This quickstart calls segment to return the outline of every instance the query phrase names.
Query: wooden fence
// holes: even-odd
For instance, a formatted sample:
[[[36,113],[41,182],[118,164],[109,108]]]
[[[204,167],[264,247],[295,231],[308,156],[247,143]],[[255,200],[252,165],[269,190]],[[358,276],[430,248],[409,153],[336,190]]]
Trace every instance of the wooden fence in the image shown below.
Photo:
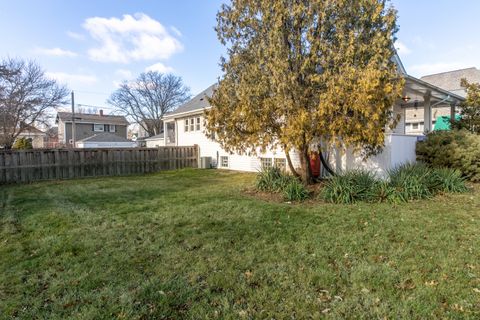
[[[193,146],[180,147],[137,148],[93,149],[43,149],[21,150],[0,150],[0,184],[9,183],[22,183],[42,180],[69,179],[87,177],[112,176],[139,174],[192,167],[198,167],[198,146]]]

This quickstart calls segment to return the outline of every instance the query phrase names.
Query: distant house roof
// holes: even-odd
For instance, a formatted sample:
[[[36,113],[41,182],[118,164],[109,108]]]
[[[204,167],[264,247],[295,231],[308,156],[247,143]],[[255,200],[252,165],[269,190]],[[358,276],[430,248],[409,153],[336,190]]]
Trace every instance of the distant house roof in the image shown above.
[[[114,134],[110,133],[100,133],[94,135],[78,141],[79,142],[128,142],[132,142],[132,141]]]
[[[164,133],[163,133],[153,136],[145,138],[142,139],[146,141],[152,140],[155,140],[164,139]]]
[[[180,106],[175,110],[165,115],[166,118],[177,115],[203,109],[210,107],[207,97],[211,97],[216,86],[216,84],[209,87],[200,93],[184,104]]]
[[[467,96],[465,90],[461,86],[461,79],[466,78],[470,82],[480,83],[480,71],[474,67],[471,68],[463,69],[446,72],[424,76],[420,78],[422,80],[436,86],[461,96],[463,97]]]
[[[75,121],[91,123],[106,124],[125,125],[129,125],[129,123],[124,116],[111,115],[89,114],[79,113],[75,113]],[[57,123],[59,119],[63,122],[72,122],[72,113],[68,112],[57,112]]]

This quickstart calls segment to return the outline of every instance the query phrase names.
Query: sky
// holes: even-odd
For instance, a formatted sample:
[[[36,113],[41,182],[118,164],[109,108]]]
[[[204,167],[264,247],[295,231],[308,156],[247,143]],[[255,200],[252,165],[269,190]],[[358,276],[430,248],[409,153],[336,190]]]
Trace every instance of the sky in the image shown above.
[[[106,100],[122,81],[134,79],[139,73],[150,70],[173,73],[181,77],[194,95],[216,82],[221,73],[218,60],[226,52],[218,40],[214,28],[216,24],[216,14],[224,0],[81,0],[75,1],[53,0],[0,0],[0,58],[21,58],[34,60],[43,67],[47,75],[65,84],[75,92],[75,102],[83,109],[90,111],[101,108],[109,111]],[[477,21],[480,10],[480,0],[391,0],[398,12],[400,29],[396,46],[408,73],[418,77],[424,75],[468,67],[480,67],[480,34]]]

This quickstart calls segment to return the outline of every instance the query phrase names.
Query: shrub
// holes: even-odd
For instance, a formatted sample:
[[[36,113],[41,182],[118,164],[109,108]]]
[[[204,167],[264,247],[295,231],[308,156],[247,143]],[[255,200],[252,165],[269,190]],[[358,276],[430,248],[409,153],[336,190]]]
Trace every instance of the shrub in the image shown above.
[[[464,177],[475,182],[480,182],[480,136],[466,131],[451,130],[453,131],[436,131],[428,134],[426,140],[418,143],[416,149],[417,159],[425,163],[429,166],[436,168],[451,168],[459,170]]]
[[[293,178],[285,185],[283,189],[284,199],[288,201],[300,201],[304,200],[308,197],[309,193],[304,184],[297,179]]]
[[[19,149],[22,150],[27,149],[31,149],[33,148],[31,139],[23,137],[17,139],[12,147],[15,149]]]
[[[466,192],[468,189],[465,184],[465,180],[462,176],[460,171],[455,169],[447,168],[437,168],[433,170],[434,179],[438,180],[437,183],[438,191],[445,192],[457,193]]]
[[[401,165],[396,168],[388,171],[389,186],[395,189],[395,202],[406,202],[410,200],[423,199],[433,196],[438,188],[438,181],[434,176],[432,170],[425,165],[420,163],[413,164],[407,164]]]
[[[379,195],[377,195],[380,182],[373,173],[362,170],[353,170],[331,177],[324,187],[321,195],[326,201],[335,203],[350,204],[360,201],[364,201],[368,202],[377,201]]]

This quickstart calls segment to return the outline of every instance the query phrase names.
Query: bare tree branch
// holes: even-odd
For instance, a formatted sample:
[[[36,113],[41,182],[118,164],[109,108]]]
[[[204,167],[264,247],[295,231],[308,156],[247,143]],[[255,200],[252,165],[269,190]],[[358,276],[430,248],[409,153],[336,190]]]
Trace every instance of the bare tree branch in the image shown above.
[[[150,135],[156,135],[163,131],[163,124],[162,120],[164,115],[190,99],[190,89],[184,85],[180,77],[170,74],[164,74],[156,72],[148,72],[146,73],[141,73],[136,80],[130,82],[125,80],[116,91],[108,98],[108,103],[113,106],[123,114],[132,119],[137,123]]]
[[[68,89],[64,86],[60,85],[54,80],[47,78],[43,70],[35,62],[18,59],[6,59],[0,62],[0,147],[11,148],[16,138],[24,131],[35,124],[45,123],[48,118],[49,111],[56,108],[60,105],[67,103]]]

